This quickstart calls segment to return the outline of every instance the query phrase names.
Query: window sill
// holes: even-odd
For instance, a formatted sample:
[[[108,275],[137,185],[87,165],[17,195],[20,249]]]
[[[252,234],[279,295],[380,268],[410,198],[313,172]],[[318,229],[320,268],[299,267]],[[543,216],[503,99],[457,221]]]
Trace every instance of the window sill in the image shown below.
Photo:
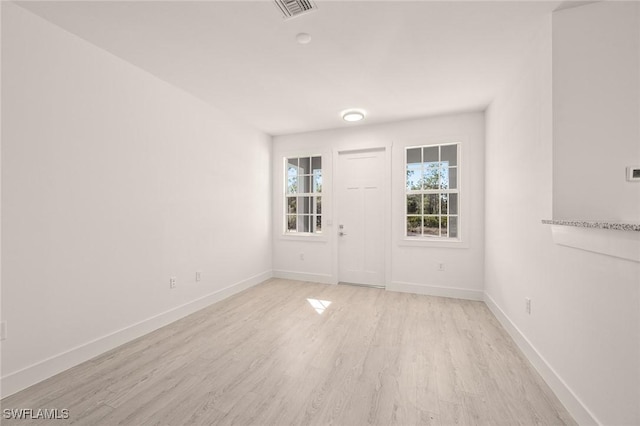
[[[300,233],[302,234],[280,234],[279,239],[287,241],[310,242],[316,242],[325,243],[328,241],[327,236],[323,234],[319,235],[313,234],[306,234]]]
[[[398,246],[413,247],[441,248],[464,249],[469,248],[468,242],[458,239],[442,239],[438,240],[434,239],[416,238],[405,237],[398,240],[397,244]]]

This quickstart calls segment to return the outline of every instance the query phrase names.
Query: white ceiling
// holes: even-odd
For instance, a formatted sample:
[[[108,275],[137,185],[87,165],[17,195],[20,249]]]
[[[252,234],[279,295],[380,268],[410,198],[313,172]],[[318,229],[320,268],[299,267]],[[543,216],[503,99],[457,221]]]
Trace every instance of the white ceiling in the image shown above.
[[[484,109],[516,67],[540,24],[560,2],[483,2],[320,1],[315,12],[285,22],[271,1],[196,2],[180,1],[121,2],[71,1],[20,2],[21,6],[139,67],[272,135],[350,126],[339,118],[341,110],[357,107],[368,111],[367,123],[385,122],[465,110]],[[299,45],[294,37],[301,32],[309,33],[313,38],[308,45]]]

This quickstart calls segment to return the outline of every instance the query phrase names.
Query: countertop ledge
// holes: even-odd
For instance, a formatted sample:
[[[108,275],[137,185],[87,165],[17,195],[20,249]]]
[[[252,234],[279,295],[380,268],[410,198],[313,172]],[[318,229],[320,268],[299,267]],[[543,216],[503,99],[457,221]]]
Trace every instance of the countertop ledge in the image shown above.
[[[543,224],[570,226],[584,228],[588,228],[605,229],[625,231],[631,231],[640,232],[640,224],[615,222],[597,221],[583,221],[561,220],[542,220]]]

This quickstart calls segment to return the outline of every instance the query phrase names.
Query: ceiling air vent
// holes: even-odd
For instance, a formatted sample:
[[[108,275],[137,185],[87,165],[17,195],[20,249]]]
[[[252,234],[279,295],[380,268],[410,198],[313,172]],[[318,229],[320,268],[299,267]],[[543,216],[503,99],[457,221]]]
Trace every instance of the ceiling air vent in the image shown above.
[[[313,1],[309,0],[274,0],[275,4],[282,13],[284,20],[289,19],[308,13],[312,11],[317,10],[317,7]]]

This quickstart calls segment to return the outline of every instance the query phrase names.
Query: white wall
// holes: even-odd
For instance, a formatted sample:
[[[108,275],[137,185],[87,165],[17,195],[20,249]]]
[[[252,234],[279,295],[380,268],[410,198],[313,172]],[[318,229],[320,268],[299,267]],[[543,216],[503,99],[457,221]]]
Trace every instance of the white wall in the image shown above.
[[[391,230],[390,271],[387,289],[472,298],[481,298],[483,286],[484,156],[484,113],[476,112],[377,125],[357,125],[352,128],[322,131],[274,137],[273,154],[273,248],[274,275],[332,283],[337,282],[335,237],[337,231],[334,226],[324,226],[324,239],[310,242],[283,236],[283,158],[290,156],[323,154],[323,209],[325,223],[332,220],[334,208],[331,191],[333,182],[332,154],[338,150],[372,147],[391,146]],[[403,242],[404,186],[404,147],[412,145],[447,142],[460,141],[462,145],[462,207],[465,212],[463,229],[466,244],[461,248],[443,248],[410,246]],[[445,262],[445,272],[438,272],[436,262]],[[304,253],[304,260],[300,260],[300,253]]]
[[[201,102],[188,94],[54,26],[15,5],[3,1],[2,40],[2,155],[2,320],[8,321],[8,339],[2,343],[3,390],[5,395],[175,319],[271,275],[271,222],[270,137]],[[169,289],[169,277],[178,276],[177,288]],[[195,283],[195,270],[203,271],[203,282]]]
[[[539,221],[552,216],[552,108],[551,19],[541,23],[540,34],[530,48],[530,57],[487,110],[485,291],[487,303],[506,326],[575,418],[582,424],[597,422],[614,425],[640,424],[640,264],[553,244],[549,227]],[[532,299],[532,315],[525,314],[525,296]],[[609,140],[606,151],[616,150],[616,140]]]
[[[553,156],[554,160],[553,177],[553,218],[573,220],[604,220],[640,222],[640,182],[625,182],[625,166],[640,165],[640,34],[639,21],[640,5],[636,2],[603,2],[556,12],[553,18]]]

